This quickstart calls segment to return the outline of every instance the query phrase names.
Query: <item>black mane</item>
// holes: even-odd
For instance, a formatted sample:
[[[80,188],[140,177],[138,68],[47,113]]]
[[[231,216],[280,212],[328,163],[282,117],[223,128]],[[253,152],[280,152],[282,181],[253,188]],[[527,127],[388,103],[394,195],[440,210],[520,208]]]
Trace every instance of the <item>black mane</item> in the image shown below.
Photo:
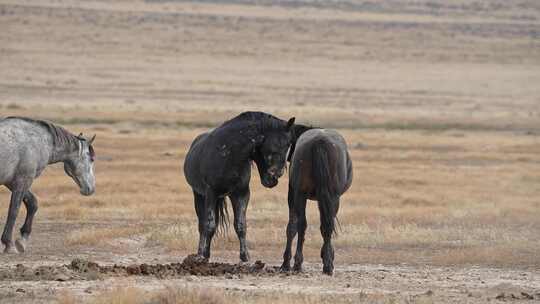
[[[262,133],[273,130],[283,130],[286,126],[287,122],[276,117],[270,114],[262,112],[258,112],[248,111],[249,112],[244,112],[222,124],[222,126],[229,126],[234,124],[243,123],[247,123],[256,128]]]

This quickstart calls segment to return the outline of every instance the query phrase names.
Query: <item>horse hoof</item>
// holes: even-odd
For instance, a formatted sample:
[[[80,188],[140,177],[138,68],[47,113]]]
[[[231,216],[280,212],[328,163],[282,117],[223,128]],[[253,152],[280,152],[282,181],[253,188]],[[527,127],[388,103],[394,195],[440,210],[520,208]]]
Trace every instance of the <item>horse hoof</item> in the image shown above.
[[[251,264],[249,262],[245,261],[241,261],[237,264],[240,266],[248,266]]]
[[[297,273],[303,272],[303,269],[301,265],[294,265],[293,270],[295,272],[299,272]]]
[[[14,254],[18,253],[17,249],[14,246],[10,245],[11,246],[6,246],[3,252],[5,253],[3,254]]]
[[[291,268],[290,270],[290,265],[282,265],[280,268],[280,272],[290,272]]]
[[[20,253],[24,253],[26,249],[26,239],[22,238],[20,238],[16,240],[15,244],[16,248]]]
[[[248,253],[243,253],[245,254],[240,254],[240,260],[241,262],[245,263],[249,262],[250,258],[250,257]]]
[[[333,276],[333,268],[328,268],[324,267],[323,270],[323,274],[330,276]]]
[[[208,263],[208,258],[205,257],[198,254],[190,254],[192,255],[188,255],[183,261],[183,263],[188,264],[203,264]]]

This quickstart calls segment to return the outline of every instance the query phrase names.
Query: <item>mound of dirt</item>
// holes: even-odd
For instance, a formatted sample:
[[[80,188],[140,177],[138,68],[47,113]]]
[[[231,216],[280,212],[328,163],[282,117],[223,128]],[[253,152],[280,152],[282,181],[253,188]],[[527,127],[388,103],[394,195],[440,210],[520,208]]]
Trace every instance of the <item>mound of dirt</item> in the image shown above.
[[[34,268],[29,267],[19,264],[12,268],[0,270],[0,281],[64,281],[73,280],[96,279],[98,278],[89,274],[86,276],[82,276],[69,269],[66,265],[58,266],[41,266]]]
[[[5,269],[0,270],[0,281],[10,280],[15,281],[57,281],[80,280],[94,280],[108,276],[154,276],[160,278],[168,278],[178,276],[192,275],[203,276],[220,276],[232,274],[257,275],[270,275],[278,272],[277,267],[266,267],[264,263],[260,261],[250,264],[209,263],[208,261],[195,255],[190,255],[184,259],[183,263],[159,264],[150,265],[148,264],[137,264],[125,266],[115,264],[111,266],[103,265],[90,261],[82,259],[74,259],[69,265],[55,266],[40,266],[36,268],[32,268],[19,264],[13,268]]]
[[[201,259],[195,255],[187,256],[182,263],[161,264],[151,265],[146,264],[136,265],[131,265],[124,268],[128,275],[152,275],[158,277],[166,277],[187,275],[210,276],[217,276],[229,274],[266,274],[275,271],[271,268],[265,268],[265,264],[260,261],[257,261],[252,264],[238,264],[216,263],[209,263],[206,259]]]

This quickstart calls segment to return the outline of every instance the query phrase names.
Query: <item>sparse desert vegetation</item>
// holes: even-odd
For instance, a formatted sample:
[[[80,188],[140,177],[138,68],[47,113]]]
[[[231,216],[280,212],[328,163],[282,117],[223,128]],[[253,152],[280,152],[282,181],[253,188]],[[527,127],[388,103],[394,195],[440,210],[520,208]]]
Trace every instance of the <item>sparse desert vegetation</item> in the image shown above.
[[[194,136],[245,110],[263,110],[284,118],[295,116],[300,123],[338,129],[348,141],[354,165],[354,184],[342,198],[339,216],[341,227],[336,241],[336,275],[330,279],[320,275],[320,233],[316,203],[308,204],[308,228],[305,245],[306,273],[287,276],[182,277],[169,280],[111,277],[93,281],[44,282],[0,281],[0,302],[119,303],[288,303],[412,303],[479,302],[525,294],[540,298],[540,44],[540,8],[535,1],[435,1],[323,2],[287,1],[275,6],[268,1],[195,2],[183,1],[0,1],[0,116],[20,115],[51,120],[75,132],[95,133],[97,193],[91,197],[80,197],[77,187],[58,165],[47,169],[32,187],[40,203],[28,252],[23,255],[0,255],[0,273],[19,263],[32,266],[69,263],[76,256],[107,264],[174,263],[195,251],[198,237],[192,194],[181,173],[184,156]],[[263,189],[254,170],[248,218],[248,244],[252,258],[274,266],[280,265],[288,217],[286,176],[275,189]],[[216,238],[211,260],[238,263],[238,242],[233,228]],[[5,221],[10,192],[0,188],[0,223]],[[21,208],[18,225],[24,220],[25,209]]]

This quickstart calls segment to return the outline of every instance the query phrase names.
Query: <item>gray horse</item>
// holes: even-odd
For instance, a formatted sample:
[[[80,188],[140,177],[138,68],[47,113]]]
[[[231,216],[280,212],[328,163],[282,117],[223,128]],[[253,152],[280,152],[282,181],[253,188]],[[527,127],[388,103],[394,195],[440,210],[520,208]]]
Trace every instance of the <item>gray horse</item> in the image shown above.
[[[89,196],[95,192],[94,161],[95,156],[92,144],[95,138],[88,140],[80,136],[75,136],[63,128],[48,122],[17,117],[9,117],[0,120],[0,185],[5,185],[12,192],[8,214],[1,240],[5,247],[4,253],[24,252],[31,232],[33,219],[38,207],[36,198],[30,190],[33,180],[39,176],[47,165],[60,162],[64,162],[64,170],[75,182],[80,188],[81,195]],[[13,229],[21,202],[24,202],[27,212],[25,221],[20,231],[22,236],[14,244],[12,240]]]

